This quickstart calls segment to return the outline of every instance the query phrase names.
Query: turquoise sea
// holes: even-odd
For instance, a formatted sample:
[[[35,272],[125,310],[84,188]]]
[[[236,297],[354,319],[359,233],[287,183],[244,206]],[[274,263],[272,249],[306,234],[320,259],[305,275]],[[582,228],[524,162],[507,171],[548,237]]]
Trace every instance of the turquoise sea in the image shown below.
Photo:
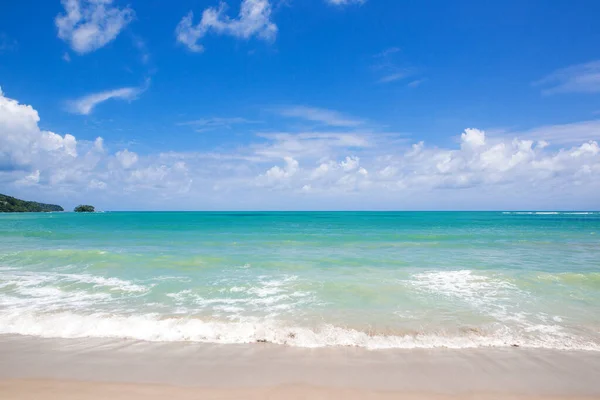
[[[512,346],[600,351],[600,212],[221,212],[108,212],[91,214],[60,213],[0,215],[0,333],[67,338],[97,337],[130,338],[151,341],[189,341],[223,343],[269,342],[304,347],[335,346],[357,346],[373,349],[406,348]]]

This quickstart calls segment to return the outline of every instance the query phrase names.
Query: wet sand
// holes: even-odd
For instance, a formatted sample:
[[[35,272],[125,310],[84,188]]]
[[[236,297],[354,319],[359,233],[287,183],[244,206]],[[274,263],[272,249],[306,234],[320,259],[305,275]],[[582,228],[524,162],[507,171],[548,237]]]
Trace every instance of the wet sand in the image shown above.
[[[185,343],[152,343],[124,340],[80,339],[46,339],[17,336],[0,336],[0,399],[164,399],[349,399],[443,399],[464,398],[481,399],[600,398],[600,353],[581,351],[561,351],[515,348],[459,350],[396,350],[372,351],[356,348],[334,348],[306,349],[258,343],[245,345],[220,345]]]

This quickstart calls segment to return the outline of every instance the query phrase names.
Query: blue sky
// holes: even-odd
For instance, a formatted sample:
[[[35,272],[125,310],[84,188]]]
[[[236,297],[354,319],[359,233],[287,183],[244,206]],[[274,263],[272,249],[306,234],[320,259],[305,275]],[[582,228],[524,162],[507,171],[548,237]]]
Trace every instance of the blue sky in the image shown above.
[[[24,0],[0,5],[0,192],[70,206],[81,202],[92,203],[103,209],[598,209],[600,196],[600,47],[600,3],[593,1],[520,1],[486,2],[470,1],[296,0],[190,1]]]

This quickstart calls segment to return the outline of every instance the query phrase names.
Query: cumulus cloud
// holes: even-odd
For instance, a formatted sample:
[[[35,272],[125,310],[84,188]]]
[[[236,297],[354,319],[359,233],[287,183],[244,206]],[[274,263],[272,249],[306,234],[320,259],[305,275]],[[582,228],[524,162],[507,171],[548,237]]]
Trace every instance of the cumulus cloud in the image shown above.
[[[80,54],[88,53],[103,47],[116,38],[121,31],[134,19],[134,11],[128,7],[122,8],[112,5],[113,0],[62,0],[61,3],[66,11],[55,18],[55,23],[58,30],[58,37],[67,42],[74,51]]]
[[[536,86],[542,87],[542,92],[545,94],[570,93],[596,93],[600,92],[600,60],[596,60],[590,62],[571,66],[557,70],[538,81],[532,83]]]
[[[169,208],[205,209],[242,208],[411,208],[466,209],[533,208],[593,208],[600,194],[600,148],[598,140],[589,139],[561,145],[552,144],[551,129],[545,128],[533,135],[490,133],[475,128],[449,133],[448,137],[458,137],[458,143],[443,147],[421,141],[406,142],[393,135],[376,132],[290,132],[262,133],[242,146],[218,152],[158,152],[139,154],[130,149],[118,148],[100,138],[79,141],[73,134],[49,132],[39,127],[40,117],[34,108],[0,93],[0,185],[9,193],[35,199],[41,194],[50,192],[57,202],[83,202],[91,196],[104,208]]]
[[[347,172],[350,171],[354,170],[359,167],[360,160],[359,157],[353,156],[347,156],[344,161],[340,162],[340,165],[343,170]]]
[[[98,105],[106,101],[113,99],[132,101],[138,98],[138,96],[146,90],[149,83],[148,80],[145,85],[140,87],[126,87],[99,92],[90,94],[68,102],[68,111],[82,115],[89,115],[94,109]]]
[[[467,128],[461,135],[461,145],[465,148],[475,148],[483,146],[485,143],[485,133],[477,129],[471,128]]]
[[[176,29],[176,39],[190,50],[194,52],[202,52],[205,48],[199,42],[207,33],[212,33],[232,36],[241,39],[247,39],[254,37],[265,40],[274,40],[277,34],[277,27],[271,20],[272,7],[269,0],[243,0],[241,4],[238,18],[231,18],[226,15],[227,5],[223,1],[218,8],[211,7],[204,10],[200,22],[194,25],[194,15],[191,10],[179,23]]]
[[[28,175],[22,178],[15,181],[16,186],[24,185],[26,186],[30,185],[34,185],[38,183],[39,183],[40,177],[40,172],[39,170],[35,170],[35,171]]]
[[[133,166],[138,160],[138,155],[134,152],[130,152],[130,151],[126,149],[116,153],[115,156],[119,162],[123,167],[123,168],[127,169]]]
[[[113,193],[132,192],[162,188],[167,188],[173,193],[185,191],[191,180],[184,162],[178,160],[164,160],[155,155],[142,159],[135,153],[126,149],[117,152],[113,155],[106,150],[104,141],[100,136],[92,141],[78,140],[71,134],[59,134],[39,128],[40,116],[32,106],[23,104],[8,97],[0,89],[0,182],[1,186],[18,194],[23,193],[25,197],[36,197],[45,192],[52,194],[58,200],[62,197],[64,201],[84,200],[85,193],[90,190],[109,190]]]
[[[28,169],[38,160],[54,159],[59,160],[67,160],[77,157],[77,142],[74,136],[68,134],[62,135],[49,131],[42,130],[38,127],[39,117],[37,111],[30,106],[21,104],[16,100],[8,98],[0,91],[0,170],[9,171],[13,170]]]
[[[278,184],[283,182],[295,175],[299,168],[299,162],[293,158],[288,156],[289,157],[284,157],[285,165],[284,167],[274,166],[267,170],[264,175],[259,176],[259,180],[267,184]]]

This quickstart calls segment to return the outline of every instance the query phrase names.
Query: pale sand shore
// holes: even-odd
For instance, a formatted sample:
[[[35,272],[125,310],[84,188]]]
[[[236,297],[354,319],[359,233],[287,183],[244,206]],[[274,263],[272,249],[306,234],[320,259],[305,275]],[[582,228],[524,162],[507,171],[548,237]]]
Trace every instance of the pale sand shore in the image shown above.
[[[369,351],[357,348],[306,349],[265,344],[223,345],[184,343],[151,343],[127,340],[89,339],[47,339],[6,335],[0,337],[0,399],[112,399],[170,399],[175,400],[198,399],[430,399],[577,399],[600,398],[600,352],[558,351],[516,348],[459,350],[399,350]]]
[[[194,387],[181,387],[151,384],[135,384],[34,380],[10,380],[0,382],[0,395],[2,399],[11,400],[108,400],[194,400],[198,399],[209,400],[274,400],[278,399],[293,400],[327,400],[331,399],[356,400],[362,399],[377,400],[403,399],[408,400],[451,400],[455,399],[500,400],[512,400],[516,399],[531,400],[569,399],[578,400],[594,399],[596,397],[551,396],[534,396],[486,393],[446,394],[371,391],[360,389],[325,388],[295,385],[261,388],[227,389],[210,389]]]

